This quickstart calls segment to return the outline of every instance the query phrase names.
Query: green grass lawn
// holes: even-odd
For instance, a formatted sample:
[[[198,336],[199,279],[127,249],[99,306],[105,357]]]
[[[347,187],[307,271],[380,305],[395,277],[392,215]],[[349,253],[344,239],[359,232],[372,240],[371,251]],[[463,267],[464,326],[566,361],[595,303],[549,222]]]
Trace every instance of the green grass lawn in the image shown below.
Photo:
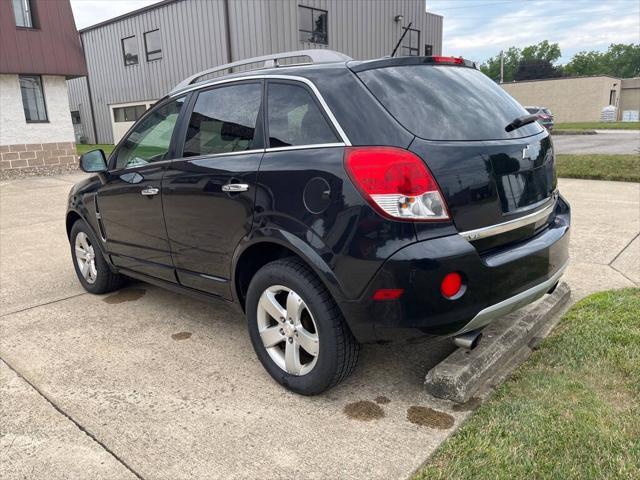
[[[640,478],[640,289],[635,288],[597,293],[584,299],[572,307],[555,330],[497,391],[490,400],[479,408],[457,432],[438,449],[429,463],[414,479],[600,479],[623,479]]]
[[[115,146],[111,144],[76,144],[77,153],[80,155],[92,150],[99,149],[103,150],[107,156],[111,153]]]
[[[640,122],[582,122],[578,123],[556,123],[553,130],[584,130],[607,129],[639,130],[640,130]]]
[[[625,155],[610,155],[592,154],[588,155],[576,154],[557,154],[557,173],[559,177],[587,179],[602,180],[614,180],[621,181],[640,182],[640,155],[629,154]]]

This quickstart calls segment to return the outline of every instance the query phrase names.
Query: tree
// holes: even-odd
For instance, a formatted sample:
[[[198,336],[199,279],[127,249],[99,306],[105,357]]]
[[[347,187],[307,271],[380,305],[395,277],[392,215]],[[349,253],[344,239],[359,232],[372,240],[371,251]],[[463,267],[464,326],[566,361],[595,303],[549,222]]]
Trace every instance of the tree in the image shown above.
[[[552,64],[558,60],[561,56],[561,51],[557,43],[549,43],[546,39],[538,44],[524,47],[521,52],[521,56],[520,60],[525,62],[536,61],[544,61]]]
[[[546,40],[537,44],[528,46],[521,49],[515,47],[511,47],[504,52],[504,81],[507,82],[514,80],[514,76],[520,67],[522,62],[526,62],[525,70],[531,71],[531,65],[540,65],[537,69],[532,70],[545,72],[549,70],[545,65],[551,65],[562,56],[558,43],[550,43]],[[500,76],[500,54],[490,58],[480,66],[481,71],[494,80],[499,82]],[[553,73],[553,76],[558,76],[556,71],[548,73]],[[546,77],[534,77],[537,78],[548,78]],[[545,64],[538,62],[546,62]]]
[[[611,44],[606,52],[592,51],[583,51],[574,55],[571,60],[564,68],[565,74],[573,76],[580,75],[610,75],[621,78],[627,78],[636,76],[640,76],[640,44]]]
[[[550,61],[546,60],[530,59],[532,60],[523,60],[519,63],[518,67],[513,76],[513,80],[518,81],[539,79],[550,78],[554,78],[562,76],[562,72],[560,68],[554,66]]]

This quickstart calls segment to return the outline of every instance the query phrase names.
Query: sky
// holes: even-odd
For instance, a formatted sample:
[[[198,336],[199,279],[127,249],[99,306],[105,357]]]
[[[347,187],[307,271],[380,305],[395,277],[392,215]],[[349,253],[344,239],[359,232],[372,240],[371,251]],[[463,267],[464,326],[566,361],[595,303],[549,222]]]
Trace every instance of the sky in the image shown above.
[[[640,43],[640,0],[427,0],[427,11],[443,15],[443,54],[458,56],[481,62],[512,46],[523,47],[545,40],[559,44],[562,54],[558,62],[565,65],[578,51],[593,50],[605,51],[610,43]]]
[[[512,46],[522,47],[546,40],[559,43],[562,55],[558,63],[566,64],[576,52],[587,50],[606,50],[610,43],[640,43],[640,0],[426,0],[427,11],[444,16],[443,54],[461,56],[480,62]],[[71,0],[77,28],[82,28],[157,2],[159,0]]]

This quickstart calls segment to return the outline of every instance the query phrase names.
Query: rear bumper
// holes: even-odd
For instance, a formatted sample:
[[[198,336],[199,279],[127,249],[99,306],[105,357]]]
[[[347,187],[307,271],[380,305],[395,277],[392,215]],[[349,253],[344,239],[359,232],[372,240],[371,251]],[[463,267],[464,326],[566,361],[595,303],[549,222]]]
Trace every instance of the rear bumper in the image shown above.
[[[480,254],[473,244],[459,234],[414,243],[399,250],[385,262],[357,301],[339,302],[355,336],[362,342],[404,340],[427,335],[452,335],[481,328],[497,318],[521,307],[541,297],[557,283],[568,263],[569,255],[570,207],[560,196],[546,229],[529,239],[486,254]],[[463,295],[454,300],[445,299],[440,292],[440,284],[445,275],[451,272],[461,272],[466,288]],[[401,288],[405,291],[398,301],[371,301],[374,291],[385,288]]]
[[[485,308],[476,314],[471,321],[453,335],[457,335],[479,329],[485,326],[498,318],[514,311],[540,298],[551,290],[558,282],[568,265],[568,261],[551,276],[537,285],[507,299]]]

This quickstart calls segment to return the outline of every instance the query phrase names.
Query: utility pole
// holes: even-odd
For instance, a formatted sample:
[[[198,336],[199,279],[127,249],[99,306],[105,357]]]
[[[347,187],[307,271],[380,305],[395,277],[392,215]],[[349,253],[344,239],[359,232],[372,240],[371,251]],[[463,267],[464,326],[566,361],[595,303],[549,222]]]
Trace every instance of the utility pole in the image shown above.
[[[504,53],[502,49],[500,52],[500,83],[501,85],[504,81]]]

